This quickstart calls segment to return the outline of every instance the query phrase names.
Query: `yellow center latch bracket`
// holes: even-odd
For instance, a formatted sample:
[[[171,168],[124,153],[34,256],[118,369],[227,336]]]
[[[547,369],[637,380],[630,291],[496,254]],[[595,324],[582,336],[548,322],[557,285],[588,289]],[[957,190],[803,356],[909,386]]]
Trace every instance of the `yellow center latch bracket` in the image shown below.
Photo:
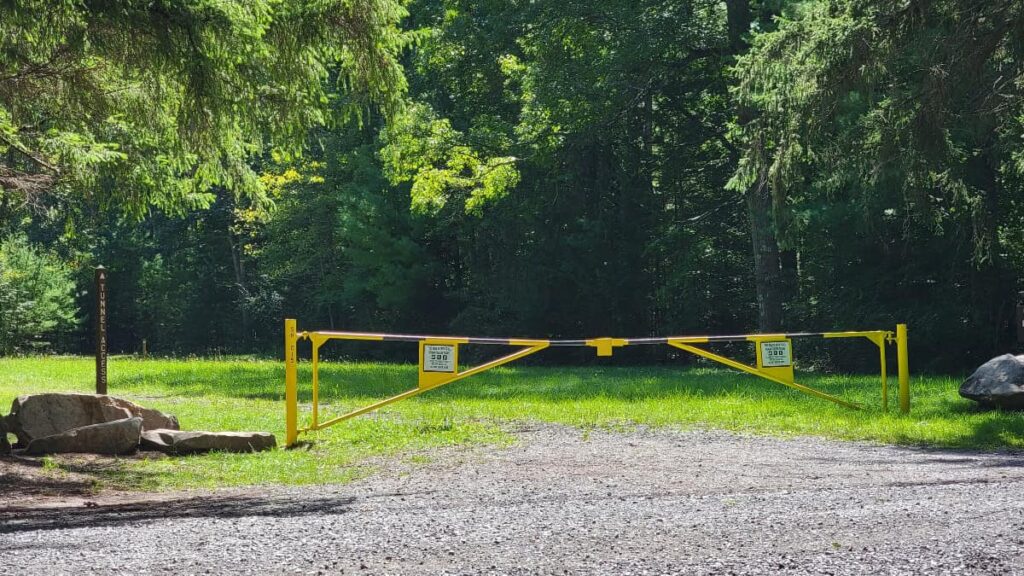
[[[613,349],[617,347],[623,347],[628,345],[628,340],[620,338],[603,337],[603,338],[590,339],[585,341],[586,346],[595,347],[597,356],[602,357],[609,357],[613,355]]]

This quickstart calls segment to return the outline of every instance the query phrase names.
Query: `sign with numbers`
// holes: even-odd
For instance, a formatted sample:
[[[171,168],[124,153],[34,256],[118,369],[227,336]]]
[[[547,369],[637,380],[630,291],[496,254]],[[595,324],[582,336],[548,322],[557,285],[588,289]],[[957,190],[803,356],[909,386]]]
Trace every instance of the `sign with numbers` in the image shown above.
[[[434,345],[428,344],[423,346],[423,372],[440,372],[455,373],[455,345]]]
[[[761,357],[761,363],[762,367],[786,367],[790,366],[792,362],[791,351],[791,346],[789,341],[765,341],[760,343]]]

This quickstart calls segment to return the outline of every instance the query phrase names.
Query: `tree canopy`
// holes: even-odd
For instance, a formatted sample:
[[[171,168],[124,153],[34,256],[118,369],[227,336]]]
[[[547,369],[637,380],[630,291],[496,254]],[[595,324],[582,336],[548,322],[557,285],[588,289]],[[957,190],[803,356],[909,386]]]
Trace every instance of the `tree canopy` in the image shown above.
[[[359,114],[370,99],[389,108],[398,103],[405,80],[396,55],[408,39],[397,27],[405,12],[397,0],[308,0],[281,2],[270,0],[57,0],[16,0],[0,4],[0,191],[5,202],[26,202],[38,208],[82,200],[119,207],[140,218],[151,207],[174,213],[209,206],[215,185],[256,197],[262,189],[251,159],[276,147],[296,153],[310,127],[330,123],[331,99],[345,99],[342,115]]]
[[[773,191],[775,224],[787,245],[826,248],[842,266],[813,273],[813,281],[834,294],[840,316],[873,300],[875,314],[891,315],[898,311],[921,318],[919,326],[948,338],[962,338],[963,331],[980,330],[967,346],[980,349],[996,346],[1020,288],[1022,137],[1022,8],[1018,3],[953,1],[880,3],[864,0],[797,2],[778,19],[776,30],[754,36],[754,48],[739,60],[735,90],[739,100],[756,111],[756,118],[743,127],[744,151],[732,185],[740,187],[760,178]],[[880,283],[867,295],[849,278],[867,270]]]
[[[828,0],[456,0],[154,1],[3,2],[0,8],[0,232],[11,251],[51,263],[76,284],[79,314],[47,320],[55,348],[74,351],[88,344],[90,266],[101,262],[110,269],[112,348],[131,351],[145,338],[154,352],[269,352],[277,348],[282,316],[320,327],[552,337],[733,333],[750,331],[876,328],[910,323],[915,365],[956,370],[1016,346],[1012,320],[1024,269],[1021,53],[1024,16],[1016,2]],[[820,349],[819,363],[856,367],[869,349]],[[27,256],[9,259],[8,269],[33,265]]]

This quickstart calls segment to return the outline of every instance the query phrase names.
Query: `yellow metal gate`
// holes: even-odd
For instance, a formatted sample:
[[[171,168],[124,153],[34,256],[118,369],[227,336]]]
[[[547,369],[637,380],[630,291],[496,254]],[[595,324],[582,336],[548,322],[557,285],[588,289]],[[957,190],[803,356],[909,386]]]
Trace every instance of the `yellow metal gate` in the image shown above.
[[[615,348],[639,345],[667,345],[788,387],[803,393],[854,409],[860,408],[856,404],[796,382],[793,367],[792,340],[796,338],[866,338],[877,346],[879,353],[882,408],[888,410],[888,382],[886,362],[886,346],[895,344],[897,353],[899,404],[901,413],[909,413],[910,401],[906,324],[897,325],[895,332],[882,330],[865,331],[662,337],[628,339],[607,337],[582,340],[560,340],[431,336],[329,331],[298,331],[295,319],[286,319],[285,324],[286,445],[294,445],[300,433],[319,430],[390,404],[515,361],[550,347],[593,347],[598,356],[611,356]],[[419,366],[417,386],[405,392],[321,422],[319,411],[319,349],[330,340],[347,340],[393,342],[418,342]],[[300,428],[298,422],[297,348],[300,340],[310,340],[312,364],[312,404],[310,425]],[[471,368],[460,368],[458,360],[459,346],[466,344],[499,345],[521,347],[516,352]],[[712,352],[701,346],[714,343],[750,341],[754,346],[756,362],[749,365]]]

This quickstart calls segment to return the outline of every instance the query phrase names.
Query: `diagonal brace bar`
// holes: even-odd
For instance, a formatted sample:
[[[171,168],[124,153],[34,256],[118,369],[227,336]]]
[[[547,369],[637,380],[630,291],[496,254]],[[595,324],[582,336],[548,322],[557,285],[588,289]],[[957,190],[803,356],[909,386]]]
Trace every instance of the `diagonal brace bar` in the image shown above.
[[[858,405],[798,383],[785,381],[762,372],[756,368],[697,347],[681,342],[669,340],[668,344],[672,346],[699,356],[706,358],[733,368],[783,385],[809,395],[828,400],[840,405],[855,409],[861,409]]]
[[[520,350],[508,355],[453,375],[449,378],[441,382],[435,383],[428,387],[418,387],[372,404],[352,411],[346,414],[312,426],[301,431],[319,430],[338,423],[375,410],[392,403],[415,396],[423,392],[446,385],[451,383],[483,372],[514,361],[548,348],[549,344],[544,342]]]

